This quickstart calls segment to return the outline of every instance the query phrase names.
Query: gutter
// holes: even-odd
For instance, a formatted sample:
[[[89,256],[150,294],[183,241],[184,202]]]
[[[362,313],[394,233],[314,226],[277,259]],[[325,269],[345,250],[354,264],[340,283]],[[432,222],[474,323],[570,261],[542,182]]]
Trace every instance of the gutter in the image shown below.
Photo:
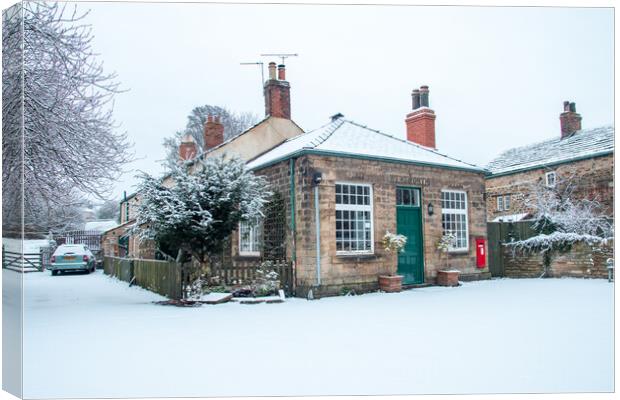
[[[274,165],[291,158],[297,158],[304,155],[316,155],[334,157],[338,157],[358,159],[380,161],[401,164],[414,165],[438,168],[442,169],[455,170],[479,173],[488,175],[489,171],[483,168],[470,168],[446,165],[417,161],[410,161],[399,159],[375,156],[366,155],[350,154],[339,152],[311,149],[305,148],[307,149],[301,149],[260,165],[250,168],[250,170],[259,170]]]

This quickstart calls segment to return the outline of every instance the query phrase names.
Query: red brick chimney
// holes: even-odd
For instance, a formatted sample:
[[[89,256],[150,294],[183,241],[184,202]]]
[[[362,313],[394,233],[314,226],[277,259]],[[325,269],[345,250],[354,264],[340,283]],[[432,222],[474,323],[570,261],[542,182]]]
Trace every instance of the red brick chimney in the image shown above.
[[[435,133],[435,122],[436,116],[433,110],[429,108],[429,90],[428,86],[421,86],[419,90],[415,88],[412,92],[412,101],[413,111],[407,115],[405,120],[407,132],[407,140],[431,148],[436,148]]]
[[[182,138],[181,143],[179,147],[179,154],[180,160],[184,161],[192,159],[196,156],[197,152],[197,148],[196,143],[194,139],[191,135],[187,134]]]
[[[265,115],[270,116],[289,119],[291,118],[290,101],[290,86],[289,82],[285,80],[285,65],[281,64],[277,67],[278,71],[276,80],[276,62],[270,62],[268,67],[269,73],[269,78],[265,83],[264,87],[265,107]]]
[[[581,122],[582,118],[581,115],[576,112],[576,106],[574,102],[564,101],[564,111],[560,114],[561,134],[562,139],[571,135],[580,130],[581,130]]]
[[[221,124],[219,116],[208,115],[207,121],[204,127],[204,149],[205,151],[212,148],[217,146],[223,143],[224,139],[224,128],[223,124]]]

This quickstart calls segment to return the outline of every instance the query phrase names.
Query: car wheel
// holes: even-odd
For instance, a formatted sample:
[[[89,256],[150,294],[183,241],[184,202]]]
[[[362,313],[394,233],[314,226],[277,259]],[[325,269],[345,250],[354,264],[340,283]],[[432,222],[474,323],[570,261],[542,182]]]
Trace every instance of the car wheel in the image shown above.
[[[56,270],[52,270],[51,273],[52,276],[56,276],[58,273],[58,271]]]

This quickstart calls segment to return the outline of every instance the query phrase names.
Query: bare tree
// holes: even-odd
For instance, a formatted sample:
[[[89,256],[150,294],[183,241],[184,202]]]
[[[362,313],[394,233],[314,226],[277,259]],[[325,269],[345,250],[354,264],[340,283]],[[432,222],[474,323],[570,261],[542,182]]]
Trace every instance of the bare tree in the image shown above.
[[[185,129],[177,132],[171,137],[164,139],[164,145],[167,150],[167,154],[163,164],[172,170],[175,166],[179,157],[178,152],[178,148],[182,137],[188,134],[192,136],[198,145],[198,153],[204,151],[204,126],[207,120],[208,115],[218,115],[224,127],[224,140],[227,140],[240,134],[253,125],[257,123],[258,119],[256,115],[248,112],[242,113],[233,112],[224,107],[208,105],[202,105],[194,108],[188,116],[188,120]]]
[[[87,13],[78,13],[77,7],[53,2],[23,2],[3,13],[3,211],[3,226],[13,228],[22,224],[13,217],[23,199],[24,224],[45,230],[63,225],[66,210],[79,206],[85,193],[101,199],[109,195],[112,183],[122,172],[122,166],[131,159],[126,135],[118,132],[112,117],[113,98],[120,90],[115,74],[104,72],[102,63],[91,47],[93,37],[90,26],[84,23]],[[51,220],[41,219],[42,214],[50,215]],[[25,195],[21,196],[22,184]]]

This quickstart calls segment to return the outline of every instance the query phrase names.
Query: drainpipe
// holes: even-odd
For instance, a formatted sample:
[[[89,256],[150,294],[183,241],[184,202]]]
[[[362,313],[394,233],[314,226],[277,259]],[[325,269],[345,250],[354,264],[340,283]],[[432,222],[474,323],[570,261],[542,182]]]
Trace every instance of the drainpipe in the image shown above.
[[[292,240],[292,251],[291,255],[293,278],[292,286],[292,291],[295,292],[296,288],[296,235],[295,204],[295,158],[291,158],[289,161],[290,185],[290,197],[291,217],[291,221],[290,225]]]
[[[320,240],[320,220],[319,197],[319,185],[322,180],[322,175],[320,172],[316,172],[313,177],[314,190],[315,210],[315,216],[316,238],[316,285],[317,287],[321,285],[321,263]]]

